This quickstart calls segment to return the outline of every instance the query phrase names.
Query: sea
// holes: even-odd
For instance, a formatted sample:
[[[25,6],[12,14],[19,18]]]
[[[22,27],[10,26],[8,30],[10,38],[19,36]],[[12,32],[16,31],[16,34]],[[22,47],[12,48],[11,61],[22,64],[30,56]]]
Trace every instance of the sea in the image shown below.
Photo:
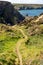
[[[41,14],[42,12],[43,14],[43,9],[29,9],[27,10],[19,10],[20,13],[24,16],[37,16]]]

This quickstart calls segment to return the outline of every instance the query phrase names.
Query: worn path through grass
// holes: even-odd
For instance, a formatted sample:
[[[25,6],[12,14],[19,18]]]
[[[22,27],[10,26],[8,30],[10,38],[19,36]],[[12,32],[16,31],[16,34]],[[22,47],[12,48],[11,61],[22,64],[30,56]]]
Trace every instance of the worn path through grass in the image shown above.
[[[22,58],[20,51],[20,49],[19,49],[22,43],[26,42],[28,38],[27,36],[22,29],[17,28],[17,30],[18,30],[22,33],[23,37],[24,38],[19,39],[17,43],[16,48],[18,56],[20,63],[20,65],[23,65]]]

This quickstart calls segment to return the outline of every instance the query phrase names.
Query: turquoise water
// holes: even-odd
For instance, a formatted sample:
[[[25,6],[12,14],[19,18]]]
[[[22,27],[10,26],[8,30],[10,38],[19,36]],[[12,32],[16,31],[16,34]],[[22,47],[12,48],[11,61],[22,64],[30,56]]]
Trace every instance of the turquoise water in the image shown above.
[[[41,14],[42,12],[43,14],[43,9],[33,9],[31,10],[19,10],[20,13],[24,16],[28,15],[29,16],[37,16]]]

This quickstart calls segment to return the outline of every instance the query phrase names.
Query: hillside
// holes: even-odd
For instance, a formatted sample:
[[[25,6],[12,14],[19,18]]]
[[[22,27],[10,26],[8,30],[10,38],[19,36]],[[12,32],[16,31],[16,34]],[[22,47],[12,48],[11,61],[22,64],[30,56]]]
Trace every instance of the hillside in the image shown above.
[[[19,10],[26,9],[43,9],[43,4],[13,4],[15,9]]]
[[[28,18],[30,17],[27,17],[21,22],[20,23],[13,26],[8,25],[4,24],[1,23],[0,26],[0,65],[43,65],[43,14],[39,16],[32,17]]]

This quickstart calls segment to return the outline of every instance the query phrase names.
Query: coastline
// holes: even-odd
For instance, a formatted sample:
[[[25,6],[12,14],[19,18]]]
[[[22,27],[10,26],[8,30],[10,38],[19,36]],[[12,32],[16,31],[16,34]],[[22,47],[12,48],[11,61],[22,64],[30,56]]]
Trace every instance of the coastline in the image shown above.
[[[43,9],[43,4],[13,4],[15,9],[19,10],[23,10],[32,9]]]

